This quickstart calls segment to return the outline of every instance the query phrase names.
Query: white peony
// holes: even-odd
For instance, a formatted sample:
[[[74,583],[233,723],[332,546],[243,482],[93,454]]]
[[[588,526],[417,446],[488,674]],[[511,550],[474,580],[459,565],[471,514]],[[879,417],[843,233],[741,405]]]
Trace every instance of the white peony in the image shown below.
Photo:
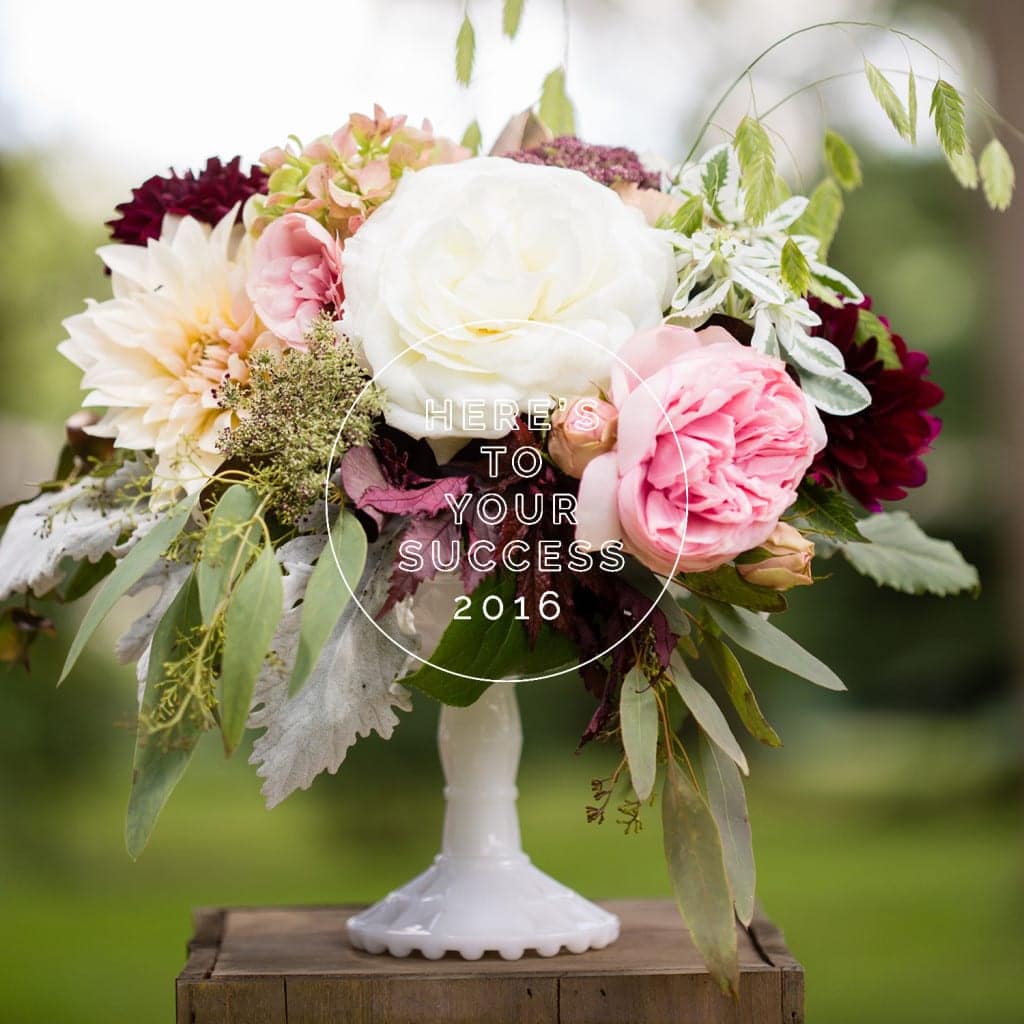
[[[106,414],[90,432],[112,438],[118,447],[156,452],[154,491],[197,490],[224,459],[215,446],[219,432],[230,423],[232,414],[218,407],[216,389],[228,377],[244,381],[248,375],[247,357],[255,344],[271,343],[255,316],[245,289],[245,274],[233,209],[213,229],[190,218],[166,218],[161,238],[143,246],[112,244],[97,251],[112,273],[113,298],[102,302],[89,301],[87,310],[64,321],[68,336],[58,350],[84,371],[82,387],[89,390],[84,405],[106,407]]]
[[[593,395],[608,379],[615,352],[638,330],[659,324],[676,280],[668,234],[647,226],[640,211],[627,207],[613,191],[574,171],[490,157],[406,173],[392,198],[349,240],[344,251],[345,330],[362,348],[368,363],[387,392],[387,422],[415,437],[500,437],[508,430],[495,412],[495,402],[547,402],[552,395]],[[439,420],[428,424],[427,409],[438,407],[448,399],[454,411],[450,430]],[[477,411],[466,402],[483,404],[485,423],[472,423]]]

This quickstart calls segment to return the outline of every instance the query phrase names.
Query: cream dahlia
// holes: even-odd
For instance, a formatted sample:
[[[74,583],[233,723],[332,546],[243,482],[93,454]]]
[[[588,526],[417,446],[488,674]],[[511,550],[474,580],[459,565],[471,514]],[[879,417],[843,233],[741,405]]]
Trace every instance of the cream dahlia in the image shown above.
[[[83,405],[105,407],[106,413],[90,430],[94,435],[113,438],[116,446],[136,450],[153,450],[157,457],[153,491],[197,490],[224,459],[216,444],[220,431],[231,423],[232,414],[218,405],[217,391],[224,379],[247,380],[249,354],[256,346],[278,345],[258,320],[246,292],[245,261],[234,226],[237,209],[230,210],[212,229],[190,217],[165,219],[161,237],[144,246],[117,244],[104,246],[97,252],[112,273],[113,298],[102,302],[89,301],[87,310],[64,321],[68,336],[58,350],[84,371],[82,386],[89,391]]]

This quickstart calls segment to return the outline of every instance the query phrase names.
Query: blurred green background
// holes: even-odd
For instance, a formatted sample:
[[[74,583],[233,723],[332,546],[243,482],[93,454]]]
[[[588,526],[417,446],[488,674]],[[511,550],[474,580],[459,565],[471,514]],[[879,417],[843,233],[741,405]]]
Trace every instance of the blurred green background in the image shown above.
[[[978,600],[914,599],[882,591],[838,565],[828,585],[796,596],[784,625],[847,680],[849,694],[823,693],[749,662],[765,706],[786,744],[781,751],[754,750],[749,791],[762,900],[806,968],[808,1019],[814,1024],[1019,1021],[1024,1007],[1021,785],[1021,550],[1020,381],[1021,217],[1013,213],[998,224],[977,195],[962,193],[935,155],[877,148],[877,122],[847,112],[850,132],[864,149],[867,187],[852,196],[833,262],[862,284],[911,345],[932,354],[934,376],[948,391],[940,448],[930,457],[931,485],[908,503],[932,533],[954,538],[981,570],[986,589]],[[74,627],[70,613],[59,611],[59,638],[37,645],[32,672],[0,671],[0,1021],[148,1024],[172,1019],[173,978],[182,964],[191,908],[197,905],[367,901],[378,897],[429,862],[439,840],[441,800],[433,739],[437,708],[422,698],[389,744],[374,738],[357,745],[342,770],[268,814],[242,755],[227,764],[210,741],[174,797],[144,858],[131,864],[120,840],[132,745],[133,673],[108,656],[117,629],[101,633],[74,678],[57,693],[52,683]],[[62,421],[78,402],[77,373],[54,352],[62,318],[107,288],[92,250],[105,239],[92,210],[69,204],[52,144],[22,135],[0,152],[0,499],[43,474]],[[656,814],[637,837],[583,821],[591,777],[606,774],[608,751],[572,752],[592,708],[586,695],[563,683],[521,692],[526,739],[520,802],[526,846],[541,867],[593,897],[667,896]],[[1024,124],[1024,97],[1015,61],[1022,27],[1013,2],[964,5],[825,4],[830,13],[937,24],[968,66],[989,67],[983,83],[1015,121]],[[611,2],[574,8],[585,48],[588,17],[599,27],[636,15]],[[728,53],[727,71],[780,33],[757,25]],[[692,96],[671,154],[680,152],[706,96]],[[821,5],[792,4],[786,16],[797,25],[820,15]],[[108,157],[93,176],[120,185],[122,171]],[[438,43],[437,76],[450,75],[447,34]],[[734,21],[753,5],[722,4]],[[718,65],[706,71],[708,85],[724,77]],[[575,93],[584,112],[588,85]],[[339,122],[353,102],[340,98]]]

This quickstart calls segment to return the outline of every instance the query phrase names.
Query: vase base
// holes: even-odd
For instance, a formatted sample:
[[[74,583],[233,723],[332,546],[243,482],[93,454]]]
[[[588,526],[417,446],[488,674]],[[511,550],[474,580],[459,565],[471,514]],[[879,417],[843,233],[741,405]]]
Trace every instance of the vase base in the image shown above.
[[[603,948],[618,939],[619,918],[591,903],[536,868],[525,854],[513,857],[456,857],[440,855],[426,872],[348,921],[348,936],[354,947],[370,953],[404,957],[416,951],[429,959],[438,959],[451,952],[471,961],[491,951],[508,960],[520,959],[528,950],[548,958],[564,948],[573,954]]]

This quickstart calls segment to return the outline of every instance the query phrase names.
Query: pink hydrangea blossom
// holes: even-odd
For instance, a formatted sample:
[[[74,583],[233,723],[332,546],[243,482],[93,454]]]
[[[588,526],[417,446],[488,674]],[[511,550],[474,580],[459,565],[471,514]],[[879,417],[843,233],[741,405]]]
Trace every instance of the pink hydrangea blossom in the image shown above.
[[[652,570],[661,573],[710,570],[761,544],[770,536],[825,439],[821,421],[781,361],[744,347],[720,327],[698,332],[668,325],[638,334],[619,351],[627,366],[614,371],[611,399],[619,411],[617,448],[591,462],[581,478],[577,514],[577,538],[596,547],[615,539]]]
[[[316,316],[323,310],[338,311],[343,298],[342,279],[342,249],[338,241],[314,219],[301,213],[290,213],[272,222],[263,233],[255,245],[248,273],[247,290],[258,316],[274,335],[291,347],[305,348],[305,336]]]

